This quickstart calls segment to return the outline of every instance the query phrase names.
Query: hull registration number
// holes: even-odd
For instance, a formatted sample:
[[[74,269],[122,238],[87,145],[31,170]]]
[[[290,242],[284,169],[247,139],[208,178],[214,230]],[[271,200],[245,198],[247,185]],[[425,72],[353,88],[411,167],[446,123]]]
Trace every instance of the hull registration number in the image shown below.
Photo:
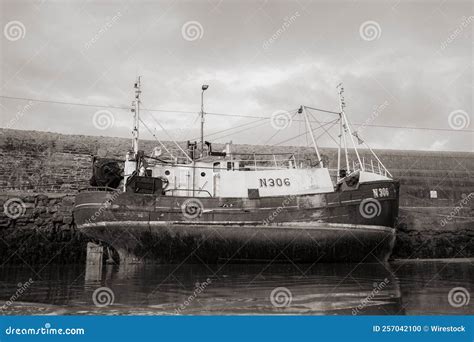
[[[289,178],[262,178],[264,179],[259,179],[259,183],[260,187],[273,187],[278,186],[276,187],[290,186],[291,184]]]
[[[374,198],[387,197],[389,196],[389,192],[388,188],[375,188],[377,189],[372,189]]]

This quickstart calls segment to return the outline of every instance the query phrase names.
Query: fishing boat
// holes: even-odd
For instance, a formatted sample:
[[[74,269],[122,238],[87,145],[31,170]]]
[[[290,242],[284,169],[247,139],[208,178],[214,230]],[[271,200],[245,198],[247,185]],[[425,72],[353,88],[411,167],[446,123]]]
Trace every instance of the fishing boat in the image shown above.
[[[188,142],[185,147],[175,143],[180,156],[175,156],[160,142],[166,152],[147,154],[139,148],[141,78],[134,84],[135,96],[131,109],[133,114],[132,142],[130,151],[126,151],[123,170],[113,161],[94,158],[91,186],[77,193],[73,212],[76,227],[93,240],[116,251],[121,263],[143,262],[174,263],[249,263],[272,262],[276,263],[359,262],[386,261],[390,256],[395,238],[395,226],[398,213],[399,185],[372,149],[370,162],[360,158],[356,142],[363,140],[350,123],[345,112],[344,90],[341,84],[337,86],[341,110],[333,112],[301,105],[294,113],[304,122],[314,150],[314,162],[307,162],[293,153],[238,153],[227,143],[225,150],[215,151],[211,143],[204,140],[204,120],[203,95],[208,86],[203,86],[201,96],[201,142]],[[337,171],[332,174],[320,151],[310,110],[320,110],[334,115],[339,133],[336,138],[337,146]]]

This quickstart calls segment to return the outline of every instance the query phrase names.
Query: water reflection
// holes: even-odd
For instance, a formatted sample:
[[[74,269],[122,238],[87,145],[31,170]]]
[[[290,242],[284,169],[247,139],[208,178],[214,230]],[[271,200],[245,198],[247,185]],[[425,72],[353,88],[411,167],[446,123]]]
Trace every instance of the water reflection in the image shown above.
[[[378,264],[352,265],[320,264],[316,266],[276,265],[271,266],[265,265],[231,265],[213,267],[192,265],[174,266],[126,266],[106,275],[105,283],[114,284],[114,291],[118,300],[137,306],[143,305],[167,312],[173,312],[178,305],[185,303],[185,308],[179,312],[186,314],[251,314],[266,314],[273,313],[296,314],[306,313],[315,314],[351,314],[351,309],[361,304],[361,300],[370,299],[359,312],[364,314],[383,313],[394,313],[400,311],[400,291],[397,280],[388,267]],[[202,293],[197,294],[194,300],[188,300],[194,293],[199,284],[208,279],[210,283]],[[137,279],[141,282],[125,282],[130,286],[120,287],[120,279]],[[387,284],[377,291],[373,291],[382,283]]]
[[[474,259],[453,259],[448,261],[442,261],[422,262],[414,260],[402,261],[393,264],[392,267],[398,275],[400,281],[402,292],[402,305],[405,309],[407,313],[415,315],[432,314],[474,315]],[[467,304],[459,307],[454,307],[450,304],[448,299],[449,291],[456,287],[463,287],[467,292],[470,298]]]
[[[447,301],[447,294],[452,287],[472,284],[472,267],[471,263],[429,263],[411,262],[388,264],[318,264],[313,266],[305,265],[173,265],[108,265],[101,267],[76,265],[58,265],[34,269],[38,276],[33,276],[34,283],[12,305],[8,305],[4,313],[9,314],[217,314],[298,314],[325,315],[329,314],[362,315],[453,313],[465,314],[472,311],[471,304],[461,308],[453,308]],[[4,304],[15,292],[19,282],[28,280],[34,272],[30,268],[8,266],[0,269],[0,305]],[[100,287],[110,288],[113,293],[113,304],[102,308],[95,306],[93,302],[93,292]]]

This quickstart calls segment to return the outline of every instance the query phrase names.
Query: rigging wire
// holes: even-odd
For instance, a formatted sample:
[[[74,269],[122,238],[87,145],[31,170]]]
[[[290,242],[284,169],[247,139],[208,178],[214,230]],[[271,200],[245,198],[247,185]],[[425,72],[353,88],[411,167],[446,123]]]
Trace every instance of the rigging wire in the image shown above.
[[[332,134],[329,133],[328,130],[325,129],[323,125],[321,125],[321,124],[313,115],[310,111],[308,111],[310,116],[311,116],[312,119],[316,121],[316,122],[320,124],[320,126],[328,135],[335,143],[337,146],[337,142],[332,135]],[[340,118],[336,119],[339,120],[340,120]],[[331,128],[334,126],[329,127]]]
[[[149,115],[155,122],[172,141],[178,148],[186,157],[186,158],[192,162],[193,161],[189,156],[182,148],[173,138],[167,131],[153,116],[154,115],[149,114]],[[141,118],[140,121],[142,121]]]
[[[269,138],[263,143],[263,145],[267,145],[273,137],[274,137],[282,131],[283,130],[277,129],[276,128],[276,132]],[[293,120],[293,119],[296,115],[298,112],[299,111],[295,111],[295,113],[291,117],[289,121],[289,126]]]
[[[17,100],[32,101],[30,102],[48,103],[66,105],[71,105],[87,107],[101,108],[122,109],[130,110],[132,108],[130,107],[117,106],[107,105],[98,105],[92,104],[78,103],[62,101],[48,100],[44,100],[36,99],[21,97],[14,97],[10,96],[0,95],[0,98]]]
[[[29,101],[43,103],[47,103],[65,105],[70,105],[86,107],[116,109],[129,110],[132,108],[128,106],[98,105],[99,104],[90,104],[64,101],[44,100],[22,97],[17,97],[2,95],[0,95],[0,98],[7,99]],[[474,132],[474,130],[466,129],[459,130],[447,128],[420,127],[410,126],[388,125],[381,125],[361,123],[352,123],[353,126],[363,126],[380,128],[403,129],[434,131],[458,132],[470,133]],[[221,116],[228,117],[251,118],[271,120],[271,116],[259,116],[223,113],[206,112],[207,115]],[[189,111],[169,110],[163,109],[141,108],[142,111],[171,113],[194,114],[198,113],[195,111]],[[306,106],[308,108],[319,111],[335,114],[339,114],[339,113]],[[294,120],[298,122],[303,120]]]
[[[306,130],[305,132],[292,137],[275,144],[273,145],[280,145],[300,137],[300,136],[307,135],[307,134],[309,131],[310,130]],[[329,122],[324,124],[324,125],[328,125],[330,124],[332,125],[328,128],[330,129],[337,123],[339,119],[335,119],[335,120]],[[317,140],[323,135],[324,135],[323,131],[316,139]],[[313,129],[313,132],[319,129],[321,127],[317,127]]]
[[[251,122],[249,122],[229,128],[213,132],[214,133],[206,134],[206,137],[208,137],[220,134],[221,133],[236,129],[240,128],[245,126],[252,125],[258,122],[262,122],[263,119],[262,118]],[[191,141],[195,140],[200,139],[200,137],[197,137],[190,139]],[[266,121],[265,122],[266,124]]]
[[[247,131],[248,131],[248,128],[247,128],[234,132],[230,134],[215,138],[213,139],[216,140],[224,138],[235,135],[242,132]],[[260,127],[264,125],[267,125],[267,122],[264,122],[260,124],[253,127],[254,128]]]
[[[305,106],[306,108],[322,112],[334,114],[340,115],[342,113],[338,112],[337,112],[326,110],[321,109],[308,106]]]
[[[187,127],[181,127],[176,129],[175,131],[183,131],[190,130],[190,126],[194,124],[200,116],[200,113],[194,113],[197,114],[197,115],[192,123],[188,122],[188,123]],[[147,114],[152,118],[155,123],[159,124],[157,119],[150,113]],[[192,140],[197,139],[199,138],[195,138],[191,139],[185,139],[182,141],[187,140],[192,141]],[[171,137],[171,133],[167,133],[168,137],[172,138]],[[178,136],[178,139],[172,139],[175,140],[180,140]],[[165,127],[161,128],[165,131],[167,131],[163,128]]]
[[[156,137],[156,136],[151,130],[140,117],[140,121],[148,131],[159,143],[172,158],[174,158],[174,156],[166,147],[161,141],[161,140]]]

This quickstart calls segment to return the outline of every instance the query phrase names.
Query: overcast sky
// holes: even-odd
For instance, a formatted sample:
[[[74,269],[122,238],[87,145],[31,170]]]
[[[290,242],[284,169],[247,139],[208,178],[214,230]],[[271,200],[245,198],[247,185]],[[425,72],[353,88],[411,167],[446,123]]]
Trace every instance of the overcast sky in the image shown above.
[[[178,140],[198,138],[201,84],[211,85],[205,93],[205,111],[252,116],[286,115],[288,109],[293,120],[279,130],[268,120],[238,117],[206,115],[206,134],[234,128],[209,137],[209,140],[276,144],[304,132],[301,117],[290,111],[305,105],[339,111],[337,83],[344,82],[347,117],[359,128],[359,132],[373,148],[473,151],[473,44],[474,14],[472,1],[232,1],[38,1],[1,0],[1,95],[45,100],[114,106],[129,106],[133,98],[133,83],[137,75],[142,75],[143,107],[191,113],[142,112],[143,121],[161,138],[168,140],[157,121]],[[128,110],[31,102],[0,98],[0,127],[65,133],[130,137],[132,115]],[[438,128],[443,130],[422,130],[372,127],[371,125]],[[285,144],[306,144],[307,137],[303,135]],[[320,139],[322,145],[331,146],[329,139]],[[148,132],[142,127],[143,137],[150,138]],[[322,121],[331,120],[330,116],[322,115]]]

